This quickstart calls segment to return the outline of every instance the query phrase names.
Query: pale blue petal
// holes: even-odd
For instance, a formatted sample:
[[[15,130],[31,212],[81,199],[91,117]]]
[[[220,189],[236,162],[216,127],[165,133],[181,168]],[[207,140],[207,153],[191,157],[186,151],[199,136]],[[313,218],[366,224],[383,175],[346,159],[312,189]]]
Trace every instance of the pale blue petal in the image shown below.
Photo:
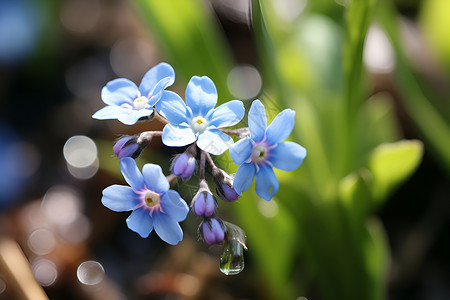
[[[124,124],[128,125],[132,125],[136,123],[140,118],[145,117],[152,115],[153,111],[152,107],[151,109],[129,110],[128,109],[128,113],[124,114],[121,114],[118,118],[118,120]]]
[[[144,189],[144,179],[136,164],[135,160],[129,157],[126,157],[121,159],[120,158],[119,165],[122,173],[127,183],[136,191]]]
[[[160,99],[167,85],[168,80],[169,82],[169,77],[165,79],[160,81],[155,87],[153,91],[150,96],[148,103],[150,106],[154,106]]]
[[[101,200],[102,204],[109,209],[117,212],[128,211],[133,210],[140,202],[140,201],[134,192],[129,186],[117,185],[113,185],[108,187],[103,190],[103,196]]]
[[[174,220],[168,215],[163,213],[156,213],[153,215],[154,219],[154,225],[156,233],[160,236],[160,238],[169,244],[175,245],[183,239],[183,233],[181,228],[178,223]]]
[[[216,88],[213,82],[209,77],[205,76],[199,77],[194,75],[189,82],[186,89],[185,95],[186,103],[191,109],[194,116],[199,116],[197,115],[205,116],[216,105],[218,97]]]
[[[155,107],[158,112],[170,122],[176,124],[180,124],[184,122],[188,123],[187,117],[188,113],[187,107],[184,102],[180,97],[180,96],[173,92],[169,91],[164,91],[160,100],[160,101],[156,103]]]
[[[148,163],[143,166],[142,172],[144,179],[145,184],[148,189],[157,193],[163,194],[168,191],[170,187],[169,183],[167,179],[163,173],[161,168],[159,165],[153,164]]]
[[[128,114],[129,111],[130,110],[119,106],[107,106],[99,110],[93,115],[92,114],[92,118],[100,120],[111,119],[116,119],[121,116],[124,115]]]
[[[119,106],[125,103],[132,105],[133,101],[139,96],[139,91],[136,85],[131,81],[127,79],[123,78],[118,78],[107,83],[107,85],[102,89],[101,93],[101,97],[104,103],[111,105]]]
[[[269,202],[277,193],[279,188],[279,183],[273,170],[269,165],[260,165],[259,171],[256,175],[255,184],[255,191],[259,196]]]
[[[264,138],[267,125],[267,119],[265,109],[263,105],[260,100],[255,100],[252,104],[249,111],[248,116],[248,124],[249,126],[251,139],[257,142],[261,141]]]
[[[240,195],[247,190],[251,185],[255,176],[256,170],[256,166],[252,163],[243,163],[238,169],[234,177],[233,183],[233,187],[238,194]]]
[[[137,233],[142,237],[145,238],[149,236],[153,229],[153,223],[154,223],[151,217],[150,218],[149,210],[143,207],[137,209],[132,212],[130,216],[126,219],[127,225],[131,230]]]
[[[151,68],[145,75],[144,75],[139,87],[139,89],[141,92],[142,96],[149,98],[156,94],[160,93],[165,88],[172,85],[175,79],[175,74],[173,68],[169,64],[165,63],[161,63]]]
[[[275,148],[270,151],[268,160],[272,163],[273,167],[286,171],[292,171],[299,167],[302,163],[305,157],[307,152],[305,148],[298,144],[293,142],[288,141],[284,142],[278,144]]]
[[[210,153],[214,155],[219,155],[226,151],[234,143],[232,138],[221,131],[217,129],[209,129],[200,134],[198,138],[197,144],[199,148]]]
[[[228,102],[221,105],[215,109],[212,114],[210,124],[218,128],[232,126],[240,122],[243,117],[245,113],[244,105],[243,105],[242,101],[237,100],[233,100]]]
[[[235,164],[240,165],[250,158],[252,151],[252,145],[251,141],[249,137],[245,137],[237,142],[232,146],[230,148],[229,152],[232,159]]]
[[[189,209],[188,205],[186,203],[176,191],[172,190],[168,190],[161,198],[161,205],[165,213],[171,217],[175,221],[180,222],[186,219]]]
[[[179,147],[191,144],[197,140],[197,139],[191,128],[186,126],[181,126],[172,124],[168,124],[163,128],[162,141],[166,146]]]
[[[267,127],[266,134],[266,140],[270,145],[274,145],[284,140],[289,136],[293,129],[295,121],[295,111],[289,109],[285,109],[275,117],[271,124]]]

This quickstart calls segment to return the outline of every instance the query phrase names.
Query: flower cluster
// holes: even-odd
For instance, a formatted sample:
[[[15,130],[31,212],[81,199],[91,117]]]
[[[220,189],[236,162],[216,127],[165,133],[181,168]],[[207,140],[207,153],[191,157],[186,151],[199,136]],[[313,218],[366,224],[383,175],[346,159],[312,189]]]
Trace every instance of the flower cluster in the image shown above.
[[[101,119],[116,119],[127,125],[132,125],[139,121],[158,119],[165,124],[163,131],[147,131],[131,136],[123,136],[114,145],[113,150],[120,160],[120,169],[129,186],[113,185],[103,190],[102,203],[108,208],[116,212],[133,211],[126,221],[129,228],[145,238],[155,229],[158,236],[167,243],[174,245],[182,240],[183,233],[178,223],[186,219],[189,207],[184,199],[175,191],[170,189],[170,185],[178,179],[187,180],[198,170],[198,188],[190,203],[191,211],[201,219],[198,231],[201,238],[208,244],[224,244],[224,258],[234,258],[245,248],[245,236],[242,230],[235,225],[222,220],[217,213],[219,198],[227,202],[234,201],[251,186],[255,177],[255,191],[261,197],[269,202],[278,192],[279,184],[273,168],[289,171],[296,169],[301,165],[306,155],[306,150],[299,144],[285,140],[290,134],[294,125],[295,111],[287,109],[276,116],[272,123],[268,126],[264,105],[258,100],[253,101],[248,114],[248,127],[236,129],[224,129],[239,123],[243,119],[245,112],[243,103],[238,100],[233,100],[216,107],[218,99],[217,90],[212,80],[205,76],[193,76],[186,87],[185,101],[177,94],[165,89],[175,83],[175,72],[168,63],[161,63],[146,72],[138,88],[133,82],[123,78],[112,80],[102,89],[101,97],[106,106],[95,113],[92,118]],[[151,142],[153,137],[161,137],[163,145],[174,147],[186,147],[184,151],[173,158],[170,176],[165,176],[159,165],[149,163],[144,165],[141,172],[137,166],[135,160]],[[215,165],[212,155],[220,155],[228,150],[233,161],[239,166],[234,177]],[[223,272],[227,274],[234,274],[240,272],[228,266],[236,265],[243,269],[243,260],[236,264],[221,257],[221,265],[227,266]],[[211,175],[215,189],[215,194],[211,191],[205,174],[208,170]],[[238,142],[234,140],[230,135],[237,136]],[[230,254],[231,249],[238,249]]]

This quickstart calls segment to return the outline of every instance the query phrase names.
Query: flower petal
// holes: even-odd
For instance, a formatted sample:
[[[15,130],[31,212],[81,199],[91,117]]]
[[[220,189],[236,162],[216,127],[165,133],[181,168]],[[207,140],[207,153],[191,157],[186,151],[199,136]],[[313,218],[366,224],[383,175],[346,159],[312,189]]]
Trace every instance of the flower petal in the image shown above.
[[[240,122],[243,117],[245,113],[244,105],[243,105],[242,101],[237,100],[233,100],[219,106],[213,111],[210,124],[218,128],[232,126]]]
[[[144,117],[149,116],[153,113],[153,109],[141,109],[139,110],[128,110],[128,113],[124,114],[121,114],[117,119],[124,124],[128,125],[132,125],[136,123],[140,118]]]
[[[262,104],[260,100],[255,100],[252,104],[249,111],[248,116],[248,122],[250,133],[251,139],[257,142],[261,141],[264,138],[267,125],[267,119],[264,105]]]
[[[180,125],[182,126],[172,124],[168,124],[163,128],[162,141],[166,146],[172,146],[179,147],[191,144],[197,140],[197,139],[191,128],[186,126]]]
[[[192,110],[193,115],[196,116],[200,115],[205,116],[216,105],[218,97],[216,88],[213,82],[209,77],[205,76],[199,77],[194,75],[189,82],[186,89],[185,95],[186,103]]]
[[[146,96],[147,98],[151,98],[155,95],[159,93],[164,89],[169,86],[173,85],[175,78],[175,73],[173,69],[169,64],[165,63],[161,63],[151,68],[145,75],[144,75],[139,87],[140,93],[141,91],[142,96]]]
[[[133,190],[129,186],[117,185],[113,185],[108,187],[103,190],[103,196],[101,200],[102,204],[106,207],[113,211],[120,212],[133,210],[140,202]]]
[[[199,148],[210,153],[214,155],[219,155],[226,151],[234,143],[232,138],[221,131],[217,129],[209,129],[200,134],[198,138],[197,144]]]
[[[92,116],[92,118],[100,120],[111,119],[116,119],[121,116],[124,115],[128,114],[129,111],[130,110],[119,106],[114,106],[110,105],[103,108],[99,110],[95,113]]]
[[[101,97],[104,103],[110,105],[119,106],[125,103],[132,104],[134,100],[139,96],[139,91],[136,85],[131,81],[127,79],[123,78],[118,78],[107,83],[107,85],[102,89],[101,93]]]
[[[258,195],[267,201],[269,201],[275,196],[278,191],[279,187],[279,183],[272,168],[268,165],[260,165],[260,171],[256,174],[255,185],[255,190]]]
[[[255,176],[256,170],[256,166],[252,163],[243,163],[238,169],[234,177],[233,183],[233,187],[236,192],[240,195],[247,190],[251,185]]]
[[[153,215],[154,219],[154,225],[156,233],[160,236],[160,238],[169,244],[174,245],[181,241],[183,237],[183,233],[181,228],[179,224],[168,215],[163,213],[156,213]]]
[[[289,109],[285,109],[276,116],[272,122],[267,128],[266,133],[266,139],[269,144],[274,145],[284,140],[289,136],[293,129],[295,121],[295,111]]]
[[[252,145],[251,141],[249,137],[245,137],[237,142],[233,145],[230,148],[229,152],[232,159],[235,164],[240,165],[244,163],[251,156],[252,150]]]
[[[137,233],[142,237],[145,238],[149,236],[153,229],[153,223],[154,223],[149,213],[149,210],[143,207],[144,208],[139,208],[133,211],[129,217],[126,220],[128,228]]]
[[[185,220],[189,211],[189,207],[186,203],[176,191],[172,190],[168,190],[161,198],[161,205],[165,213],[169,215],[172,219],[178,222]]]
[[[136,163],[133,158],[127,157],[126,157],[121,159],[120,158],[119,165],[122,173],[126,181],[135,191],[142,190],[144,187],[144,179],[136,164]]]
[[[164,91],[161,98],[159,102],[157,102],[155,106],[157,111],[170,122],[176,124],[180,124],[184,122],[188,123],[187,117],[188,113],[187,107],[184,102],[180,97],[180,96],[173,92],[169,91]]]
[[[284,142],[278,144],[275,148],[270,151],[269,161],[272,163],[273,167],[286,171],[293,171],[301,165],[303,161],[306,156],[307,152],[305,148],[298,144],[293,142],[288,141]]]
[[[169,183],[167,179],[163,173],[161,167],[155,164],[148,163],[143,166],[142,172],[144,179],[145,184],[148,189],[157,193],[163,194],[168,191],[170,187]]]

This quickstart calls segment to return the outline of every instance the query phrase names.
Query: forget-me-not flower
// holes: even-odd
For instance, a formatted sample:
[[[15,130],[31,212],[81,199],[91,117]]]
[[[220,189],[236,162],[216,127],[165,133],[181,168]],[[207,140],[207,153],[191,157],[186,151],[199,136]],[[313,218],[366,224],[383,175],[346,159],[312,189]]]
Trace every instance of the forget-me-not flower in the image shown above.
[[[175,74],[173,69],[168,63],[160,63],[149,70],[144,76],[138,88],[134,82],[124,78],[119,78],[111,81],[102,89],[101,96],[104,103],[108,105],[95,113],[92,117],[99,120],[112,119],[117,119],[121,122],[127,125],[135,124],[140,118],[152,115],[153,111],[153,107],[162,97],[164,89],[173,84],[175,79]]]
[[[255,178],[255,189],[257,194],[264,199],[268,201],[278,192],[279,184],[272,167],[286,171],[291,171],[299,167],[302,163],[306,155],[306,149],[299,144],[289,141],[281,142],[289,136],[294,126],[295,111],[287,108],[277,115],[271,124],[267,128],[267,120],[264,106],[259,100],[255,100],[252,104],[248,116],[248,123],[250,132],[250,136],[240,140],[230,148],[230,155],[234,162],[240,166],[235,174],[233,186],[236,192],[240,194],[248,189]]]
[[[206,76],[201,77],[193,76],[187,86],[185,94],[186,104],[183,101],[177,94],[169,91],[164,92],[164,101],[158,102],[155,106],[158,112],[162,114],[171,123],[166,125],[163,130],[162,139],[163,143],[168,146],[176,146],[181,147],[196,142],[199,148],[212,154],[219,155],[228,149],[233,143],[233,139],[219,129],[237,124],[242,118],[245,112],[244,107],[242,102],[238,100],[233,100],[223,104],[214,109],[218,99],[217,90],[212,80]]]
[[[181,228],[178,223],[184,220],[188,214],[189,208],[186,203],[176,191],[169,189],[169,183],[162,171],[160,165],[150,164],[144,164],[141,175],[135,161],[131,158],[127,157],[120,160],[120,168],[125,179],[130,186],[115,185],[110,186],[103,190],[102,203],[108,208],[116,212],[129,211],[133,211],[126,221],[129,228],[137,233],[144,238],[148,236],[154,228],[161,239],[170,244],[174,245],[183,239],[183,233]]]

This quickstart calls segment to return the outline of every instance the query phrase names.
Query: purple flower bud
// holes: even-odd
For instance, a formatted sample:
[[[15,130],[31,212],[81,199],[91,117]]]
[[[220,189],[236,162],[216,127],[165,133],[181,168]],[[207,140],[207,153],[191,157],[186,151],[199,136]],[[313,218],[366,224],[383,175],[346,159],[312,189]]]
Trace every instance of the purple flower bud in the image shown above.
[[[225,201],[228,202],[235,201],[239,196],[239,194],[234,190],[233,185],[233,177],[232,177],[227,173],[223,170],[218,168],[214,168],[212,171],[213,178],[215,182],[216,186],[216,191],[219,196]]]
[[[187,179],[191,177],[195,169],[196,165],[196,161],[195,157],[196,153],[196,148],[194,147],[189,147],[185,152],[176,156],[173,162],[172,167],[172,173],[177,176],[184,178],[182,179]]]
[[[145,148],[150,142],[151,138],[139,139],[140,135],[135,135],[131,136],[124,136],[117,141],[113,148],[113,151],[120,159],[126,157],[137,158],[142,152]]]
[[[197,193],[194,197],[192,203],[192,208],[194,212],[197,216],[201,216],[210,217],[213,215],[215,208],[216,204],[216,200],[214,196],[209,189],[207,182],[204,179],[199,182],[199,189]]]
[[[211,245],[215,243],[222,243],[225,237],[225,227],[223,223],[219,218],[215,217],[214,218],[206,219],[202,222],[199,229],[203,238],[207,244]]]

